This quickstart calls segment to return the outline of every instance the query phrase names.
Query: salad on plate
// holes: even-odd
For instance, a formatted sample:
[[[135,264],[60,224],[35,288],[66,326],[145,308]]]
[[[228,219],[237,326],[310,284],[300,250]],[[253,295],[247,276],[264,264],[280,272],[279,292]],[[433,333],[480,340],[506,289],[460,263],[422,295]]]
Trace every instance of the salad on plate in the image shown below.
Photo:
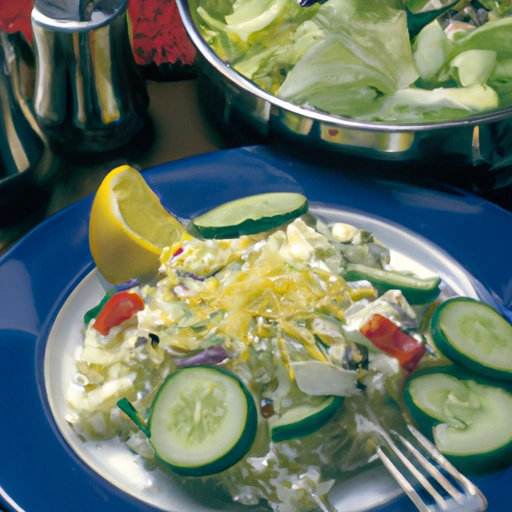
[[[166,467],[189,487],[209,485],[243,505],[265,504],[274,511],[335,511],[328,494],[335,482],[375,460],[375,442],[384,429],[405,430],[406,421],[414,421],[448,459],[467,472],[491,471],[512,463],[512,326],[491,307],[472,298],[454,297],[438,276],[423,277],[393,268],[389,250],[370,232],[341,222],[331,224],[313,215],[303,194],[275,193],[252,196],[227,203],[183,224],[159,207],[146,206],[152,219],[151,227],[139,223],[126,209],[131,193],[153,194],[137,171],[126,167],[113,170],[99,189],[91,213],[90,239],[93,255],[106,280],[111,280],[103,300],[84,315],[83,341],[75,353],[76,371],[65,396],[70,410],[66,420],[84,441],[105,442],[116,437],[125,442],[136,458]],[[116,225],[140,250],[153,251],[157,230],[167,222],[173,235],[155,258],[155,266],[123,283],[116,264],[109,267],[101,255],[107,249],[97,241],[107,224]],[[103,225],[93,223],[105,206],[104,197],[110,197],[112,218],[105,216]],[[130,245],[133,258],[142,258]],[[147,205],[157,197],[146,195]]]
[[[328,0],[324,1],[266,0],[194,0],[189,7],[202,35],[217,56],[246,78],[277,97],[307,108],[364,121],[413,123],[456,119],[512,106],[512,54],[509,43],[512,36],[511,0],[454,0]]]

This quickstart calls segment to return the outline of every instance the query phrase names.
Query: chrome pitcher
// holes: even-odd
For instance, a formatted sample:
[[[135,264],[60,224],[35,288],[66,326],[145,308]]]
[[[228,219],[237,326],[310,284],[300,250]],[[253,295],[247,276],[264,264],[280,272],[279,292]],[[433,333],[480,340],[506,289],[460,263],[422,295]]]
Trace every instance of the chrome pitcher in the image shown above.
[[[36,118],[52,149],[63,152],[98,152],[116,148],[130,141],[144,127],[149,99],[144,82],[135,63],[130,42],[127,12],[127,0],[36,0],[32,15],[32,25],[36,58],[36,78],[34,96],[34,107]]]

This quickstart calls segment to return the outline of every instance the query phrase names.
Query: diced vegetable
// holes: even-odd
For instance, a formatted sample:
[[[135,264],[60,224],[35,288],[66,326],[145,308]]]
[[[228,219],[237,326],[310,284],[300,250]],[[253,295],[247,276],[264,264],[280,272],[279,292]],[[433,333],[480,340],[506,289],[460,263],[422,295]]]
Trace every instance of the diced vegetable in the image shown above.
[[[255,234],[273,229],[298,217],[307,212],[308,208],[308,201],[303,195],[296,193],[270,193],[251,196],[226,203],[192,220],[192,229],[196,231],[204,238],[233,238],[243,235]]]
[[[413,337],[403,331],[395,324],[390,320],[379,314],[373,314],[366,323],[361,326],[360,331],[367,338],[380,349],[398,360],[401,366],[408,371],[414,370],[426,351],[425,346]]]
[[[222,345],[215,346],[209,347],[202,351],[192,356],[180,359],[176,359],[175,362],[178,367],[187,367],[192,366],[217,364],[225,360],[228,356],[225,349]]]
[[[343,243],[349,243],[353,240],[360,230],[354,226],[346,223],[335,223],[331,229],[332,234],[335,239]]]
[[[132,317],[139,311],[144,309],[145,304],[142,298],[135,293],[124,291],[116,294],[109,298],[98,315],[92,327],[100,333],[105,336],[109,334],[111,328],[119,325]]]
[[[348,281],[368,280],[382,293],[394,289],[400,290],[410,304],[422,304],[433,301],[439,296],[440,292],[439,286],[441,278],[437,277],[422,278],[415,276],[408,275],[394,271],[388,271],[377,268],[369,267],[357,264],[348,265],[344,279]]]
[[[114,287],[115,292],[118,292],[130,289],[140,284],[141,280],[140,278],[132,278],[125,282],[114,286]]]
[[[303,405],[289,409],[280,417],[274,416],[269,419],[269,424],[271,428],[271,437],[273,442],[280,442],[307,436],[315,432],[328,423],[338,411],[343,404],[344,398],[339,396],[335,397],[328,397],[321,404],[313,406]]]
[[[510,388],[497,387],[496,382],[479,378],[453,367],[436,367],[413,373],[407,382],[404,393],[404,400],[410,414],[424,434],[434,441],[437,447],[454,465],[469,473],[478,473],[495,470],[509,465],[512,461],[512,396]]]
[[[257,426],[257,412],[253,397],[239,378],[234,374],[218,367],[206,366],[197,366],[178,370],[170,375],[159,390],[151,406],[148,423],[145,430],[149,435],[149,440],[154,449],[156,457],[178,474],[186,476],[200,477],[222,472],[236,463],[248,452],[254,442]],[[140,428],[140,418],[130,416]],[[130,412],[124,404],[124,411]]]
[[[512,380],[512,325],[496,311],[488,305],[473,299],[462,297],[454,297],[444,302],[435,310],[431,322],[432,335],[437,348],[453,361],[469,369],[484,375],[500,379]]]

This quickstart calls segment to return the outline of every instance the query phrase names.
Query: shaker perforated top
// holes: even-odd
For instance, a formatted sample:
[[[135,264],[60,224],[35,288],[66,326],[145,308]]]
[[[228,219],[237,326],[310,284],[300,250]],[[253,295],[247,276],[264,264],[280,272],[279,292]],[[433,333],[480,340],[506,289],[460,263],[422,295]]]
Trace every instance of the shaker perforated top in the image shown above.
[[[87,31],[99,28],[109,23],[121,13],[125,11],[127,4],[127,0],[35,0],[34,8],[32,12],[32,21],[37,24],[56,31],[66,31],[76,32]]]

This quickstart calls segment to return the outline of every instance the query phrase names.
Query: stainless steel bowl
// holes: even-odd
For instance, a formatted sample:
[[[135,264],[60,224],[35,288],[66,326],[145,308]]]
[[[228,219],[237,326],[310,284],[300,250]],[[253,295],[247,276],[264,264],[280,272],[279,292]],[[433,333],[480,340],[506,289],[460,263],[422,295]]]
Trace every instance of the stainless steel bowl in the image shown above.
[[[400,162],[449,162],[461,165],[484,166],[489,169],[498,170],[512,163],[512,107],[501,110],[457,120],[416,124],[404,124],[364,122],[310,110],[283,100],[265,91],[241,75],[220,59],[204,40],[196,23],[194,0],[177,0],[177,5],[187,32],[198,51],[196,66],[211,108],[218,119],[231,130],[248,129],[273,141],[292,141],[329,151],[361,156],[367,158]]]

